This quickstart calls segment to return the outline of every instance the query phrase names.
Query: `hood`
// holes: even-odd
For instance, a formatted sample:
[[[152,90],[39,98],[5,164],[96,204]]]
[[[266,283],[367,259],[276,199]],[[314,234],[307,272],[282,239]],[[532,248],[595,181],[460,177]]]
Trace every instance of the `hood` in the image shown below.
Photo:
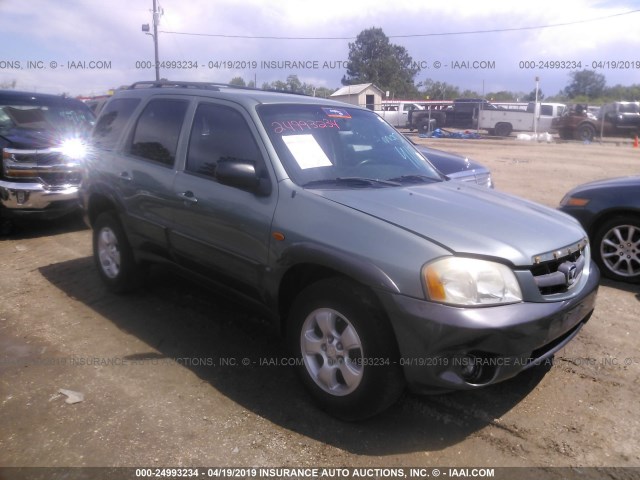
[[[67,139],[72,138],[88,138],[88,129],[82,129],[78,131],[74,129],[34,129],[14,127],[0,132],[0,136],[6,140],[12,148],[27,149],[42,149],[59,146]]]
[[[472,172],[477,169],[486,170],[483,166],[478,163],[463,156],[428,147],[418,146],[417,149],[442,173],[446,175],[461,172]]]
[[[430,240],[455,253],[501,258],[507,260],[516,266],[529,266],[536,255],[551,252],[577,243],[586,238],[586,234],[576,220],[556,210],[509,195],[500,193],[481,187],[453,182],[438,182],[438,183],[399,188],[336,190],[313,190],[313,192],[330,200],[393,224]]]
[[[568,194],[575,194],[579,192],[587,192],[591,190],[612,189],[632,187],[640,188],[640,176],[629,176],[625,177],[622,177],[600,180],[584,184],[574,188]]]

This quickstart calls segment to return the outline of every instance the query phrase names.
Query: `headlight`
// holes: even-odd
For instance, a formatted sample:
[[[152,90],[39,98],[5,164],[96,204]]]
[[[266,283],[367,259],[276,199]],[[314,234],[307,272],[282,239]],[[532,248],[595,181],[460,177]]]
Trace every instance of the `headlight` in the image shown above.
[[[522,295],[520,287],[512,270],[506,266],[498,263],[482,260],[458,257],[447,257],[425,265],[422,270],[425,291],[428,298],[433,301],[462,306],[477,306],[514,303],[522,301]]]
[[[60,148],[61,153],[71,159],[78,160],[84,158],[87,152],[87,148],[83,141],[77,138],[71,138],[73,139],[68,139],[63,142]]]

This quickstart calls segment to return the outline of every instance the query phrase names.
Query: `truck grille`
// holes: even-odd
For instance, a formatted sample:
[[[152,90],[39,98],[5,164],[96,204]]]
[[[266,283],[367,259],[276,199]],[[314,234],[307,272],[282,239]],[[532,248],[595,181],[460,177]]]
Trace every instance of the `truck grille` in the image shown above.
[[[16,181],[31,181],[36,180],[50,187],[66,187],[79,185],[82,179],[82,170],[80,164],[66,158],[59,152],[54,149],[34,150],[6,149],[2,153],[2,174],[8,179]]]

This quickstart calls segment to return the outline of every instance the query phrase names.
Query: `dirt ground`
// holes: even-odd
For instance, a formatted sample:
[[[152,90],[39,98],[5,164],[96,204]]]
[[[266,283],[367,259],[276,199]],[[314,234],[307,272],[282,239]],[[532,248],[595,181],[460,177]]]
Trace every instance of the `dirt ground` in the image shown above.
[[[352,424],[338,421],[316,410],[289,366],[264,365],[264,360],[285,357],[279,338],[262,318],[234,303],[160,269],[155,270],[150,283],[138,293],[119,297],[104,291],[91,259],[91,234],[76,217],[63,222],[21,225],[14,235],[0,241],[0,466],[288,466],[292,467],[507,466],[640,467],[640,287],[602,280],[595,314],[576,339],[557,355],[553,367],[532,369],[512,380],[480,391],[425,397],[406,394],[388,411],[370,421]],[[640,173],[640,151],[628,142],[540,144],[513,140],[417,140],[421,143],[470,156],[491,169],[498,189],[555,207],[570,187],[595,179]],[[83,393],[84,401],[68,405],[60,388]]]

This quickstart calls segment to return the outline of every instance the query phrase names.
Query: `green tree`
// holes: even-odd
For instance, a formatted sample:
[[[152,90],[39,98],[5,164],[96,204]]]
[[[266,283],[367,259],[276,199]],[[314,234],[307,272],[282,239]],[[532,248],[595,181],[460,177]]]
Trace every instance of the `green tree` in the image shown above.
[[[348,85],[366,83],[373,83],[384,91],[390,91],[395,98],[415,96],[418,92],[414,83],[414,78],[419,70],[404,47],[392,44],[381,28],[372,27],[361,32],[357,37],[354,43],[349,43],[349,54],[346,74],[342,79],[342,85]]]
[[[619,84],[612,87],[607,87],[604,92],[605,102],[613,101],[640,101],[640,84],[635,84],[628,86],[623,86]]]
[[[242,87],[246,86],[246,84],[243,78],[239,76],[232,78],[232,80],[228,83],[231,85],[242,86]]]
[[[499,91],[497,92],[491,92],[486,95],[486,98],[491,101],[500,102],[515,102],[520,96],[516,93],[508,91]]]
[[[434,81],[434,80],[428,78],[424,81],[419,83],[418,86],[421,96],[426,99],[433,100],[451,100],[460,96],[460,91],[458,87],[449,84],[445,82]]]
[[[11,81],[0,82],[0,89],[15,89],[17,84],[17,82],[15,79]]]
[[[523,100],[528,101],[535,101],[536,99],[536,93],[535,89],[523,98]],[[538,101],[542,101],[545,97],[544,92],[543,94],[542,90],[538,90]]]
[[[296,75],[292,74],[287,76],[286,81],[277,80],[270,82],[266,82],[262,84],[262,89],[267,90],[273,90],[286,91],[305,94],[311,96],[315,96],[323,98],[327,98],[337,89],[331,89],[324,87],[315,87],[314,85],[303,82]]]
[[[461,98],[480,98],[481,96],[476,91],[468,89],[465,89],[460,95]]]
[[[286,78],[287,90],[288,90],[292,92],[302,92],[303,90],[303,85],[302,83],[296,75],[291,74]]]
[[[570,99],[580,96],[585,96],[588,98],[597,98],[603,95],[606,84],[605,76],[590,70],[583,70],[581,71],[575,71],[570,73],[571,81],[564,90],[565,95]]]

